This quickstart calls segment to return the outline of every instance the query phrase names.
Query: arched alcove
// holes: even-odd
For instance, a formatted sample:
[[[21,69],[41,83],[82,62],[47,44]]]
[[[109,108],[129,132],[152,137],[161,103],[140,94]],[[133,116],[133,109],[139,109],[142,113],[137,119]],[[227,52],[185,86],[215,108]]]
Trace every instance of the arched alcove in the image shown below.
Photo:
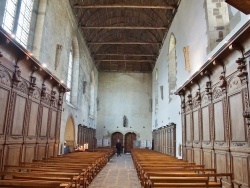
[[[123,134],[120,132],[114,132],[113,134],[112,132],[111,139],[111,147],[115,147],[116,145],[117,140],[119,139],[123,147]]]
[[[125,141],[124,152],[126,153],[130,153],[132,148],[133,148],[133,141],[136,140],[136,134],[133,132],[129,132],[125,134]]]
[[[70,147],[70,151],[73,151],[74,147],[75,139],[75,127],[74,122],[72,117],[69,117],[67,121],[64,135],[64,141],[66,141],[66,145]]]

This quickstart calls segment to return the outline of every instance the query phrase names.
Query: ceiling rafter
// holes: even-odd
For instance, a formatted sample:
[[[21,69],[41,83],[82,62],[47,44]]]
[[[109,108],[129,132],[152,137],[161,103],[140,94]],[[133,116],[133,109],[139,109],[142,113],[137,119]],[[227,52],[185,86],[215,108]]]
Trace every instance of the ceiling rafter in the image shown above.
[[[69,0],[74,13],[78,21],[78,26],[82,29],[82,33],[84,37],[94,62],[99,71],[132,72],[152,72],[164,40],[167,33],[179,6],[180,0],[115,0]]]
[[[167,30],[168,28],[169,27],[159,26],[82,26],[82,29],[114,29],[121,30],[125,29],[142,30]]]
[[[175,9],[175,7],[170,5],[154,5],[156,6],[150,5],[139,5],[123,4],[115,4],[105,5],[107,4],[101,5],[83,5],[75,4],[73,7],[77,9],[100,9],[121,8],[139,9],[156,9],[167,10],[171,10]]]
[[[127,45],[141,45],[156,44],[161,44],[161,42],[88,42],[88,44],[95,45],[124,45],[122,44]]]
[[[93,55],[96,56],[136,56],[134,57],[139,56],[154,57],[158,55],[156,54],[124,54],[126,53],[122,54],[114,54],[110,53],[104,54],[105,53],[101,54],[103,53],[97,53]]]
[[[155,62],[155,60],[129,60],[115,59],[95,59],[95,61],[100,62]]]

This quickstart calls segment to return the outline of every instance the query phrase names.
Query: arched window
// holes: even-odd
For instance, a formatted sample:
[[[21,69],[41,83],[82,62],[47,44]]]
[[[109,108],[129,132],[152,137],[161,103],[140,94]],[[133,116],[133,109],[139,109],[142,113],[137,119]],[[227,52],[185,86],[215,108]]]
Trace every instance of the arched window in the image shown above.
[[[28,43],[30,28],[30,26],[32,14],[34,0],[7,0],[6,2],[3,20],[2,25],[3,28],[8,32],[15,35],[17,41],[25,47],[27,47]]]
[[[169,94],[169,102],[171,102],[171,101],[175,95],[174,94],[176,87],[176,78],[177,70],[176,53],[176,40],[173,34],[171,34],[170,39],[169,45],[168,58],[168,76]]]
[[[71,89],[72,89],[72,80],[73,64],[73,57],[72,50],[71,48],[69,55],[68,65],[67,74],[67,87]],[[66,100],[67,102],[71,102],[71,92],[72,91],[66,93]]]

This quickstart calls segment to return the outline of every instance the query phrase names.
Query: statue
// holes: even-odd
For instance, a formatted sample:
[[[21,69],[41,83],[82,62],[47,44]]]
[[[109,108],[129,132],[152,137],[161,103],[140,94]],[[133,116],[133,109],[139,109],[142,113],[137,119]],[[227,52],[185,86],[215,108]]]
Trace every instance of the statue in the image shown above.
[[[123,119],[123,126],[126,127],[127,125],[127,118],[124,114]]]

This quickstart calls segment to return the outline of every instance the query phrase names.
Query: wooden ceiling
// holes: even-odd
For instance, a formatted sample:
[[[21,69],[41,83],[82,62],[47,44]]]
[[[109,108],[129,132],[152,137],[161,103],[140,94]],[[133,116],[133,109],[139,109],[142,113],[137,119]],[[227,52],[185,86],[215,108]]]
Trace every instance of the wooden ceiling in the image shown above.
[[[170,26],[178,7],[180,0],[70,0],[71,5],[75,16],[76,16],[79,26],[83,30],[83,34],[88,46],[96,66],[99,71],[130,72],[152,72],[153,69],[165,36]]]
[[[242,12],[246,14],[250,14],[250,0],[239,0],[241,1],[233,0],[226,0],[225,2],[229,4]]]

